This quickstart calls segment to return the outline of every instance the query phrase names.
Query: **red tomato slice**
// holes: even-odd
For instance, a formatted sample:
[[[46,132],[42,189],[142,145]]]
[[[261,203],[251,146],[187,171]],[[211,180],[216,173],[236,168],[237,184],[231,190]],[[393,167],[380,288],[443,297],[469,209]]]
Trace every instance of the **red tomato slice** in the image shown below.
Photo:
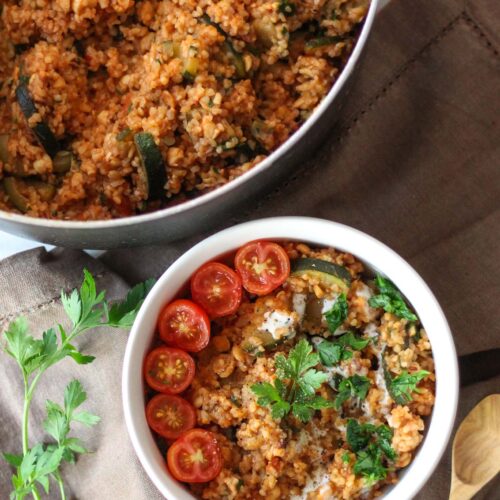
[[[182,482],[195,483],[207,482],[213,480],[220,473],[223,463],[222,454],[216,438],[212,432],[196,428],[185,433],[168,449],[167,456],[167,462],[169,470],[174,478]]]
[[[198,352],[207,346],[210,338],[210,321],[205,311],[193,302],[188,300],[180,299],[169,304],[161,311],[158,324],[161,339],[167,344],[191,352]]]
[[[237,273],[226,265],[216,262],[209,262],[201,267],[194,275],[191,280],[191,292],[193,300],[201,306],[213,318],[225,316],[232,314],[237,310],[241,302],[242,294],[242,289],[241,280]]]
[[[146,416],[148,424],[152,430],[167,439],[176,439],[185,432],[193,428],[196,424],[196,412],[193,406],[186,400],[176,395],[158,394],[151,399],[147,405],[146,410]]]
[[[238,250],[235,257],[235,266],[242,279],[243,287],[252,294],[261,295],[265,295],[271,292],[285,282],[290,274],[290,260],[285,250],[279,245],[272,242],[258,241],[247,244]]]
[[[177,348],[165,347],[159,347],[150,352],[147,356],[144,365],[144,374],[147,384],[153,389],[160,392],[168,394],[176,394],[185,390],[191,383],[194,377],[195,371],[195,364],[193,358],[186,352]]]

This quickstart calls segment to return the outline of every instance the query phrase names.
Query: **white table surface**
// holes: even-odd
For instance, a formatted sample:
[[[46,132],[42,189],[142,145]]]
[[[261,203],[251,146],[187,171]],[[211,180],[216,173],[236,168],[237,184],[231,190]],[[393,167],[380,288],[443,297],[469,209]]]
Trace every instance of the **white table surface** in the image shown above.
[[[40,246],[40,243],[29,240],[8,234],[0,230],[0,260],[16,253]],[[391,0],[379,0],[380,5],[380,9],[384,7]],[[49,249],[53,248],[52,246],[44,245]]]

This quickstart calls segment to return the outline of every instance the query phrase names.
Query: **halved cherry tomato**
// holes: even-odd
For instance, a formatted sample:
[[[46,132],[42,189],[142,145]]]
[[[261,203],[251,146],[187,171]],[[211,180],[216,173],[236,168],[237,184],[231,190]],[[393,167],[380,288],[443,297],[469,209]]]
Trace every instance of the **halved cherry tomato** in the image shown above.
[[[146,409],[146,416],[148,424],[152,430],[167,439],[176,439],[185,432],[193,428],[196,424],[196,412],[193,406],[186,400],[176,395],[158,394],[148,402]]]
[[[210,321],[205,311],[192,301],[183,299],[179,299],[167,305],[160,314],[158,325],[161,339],[167,344],[191,352],[198,352],[207,346],[210,338]]]
[[[168,394],[176,394],[185,390],[191,383],[194,377],[195,371],[195,364],[193,358],[186,352],[180,349],[168,347],[158,347],[149,353],[146,358],[144,366],[144,374],[147,384],[153,389],[160,392]]]
[[[235,257],[235,266],[242,279],[243,287],[251,293],[258,295],[265,295],[271,292],[285,282],[290,274],[290,260],[285,250],[279,245],[272,242],[258,241],[247,244],[238,250]]]
[[[226,265],[216,262],[209,262],[201,267],[194,275],[191,280],[191,292],[193,300],[201,306],[213,318],[220,317],[232,314],[237,310],[241,302],[242,294],[242,289],[241,280],[237,273]]]
[[[179,481],[191,483],[198,483],[210,481],[217,477],[221,470],[223,463],[222,454],[215,435],[211,432],[206,430],[195,428],[185,433],[168,449],[167,456],[167,463],[172,476]]]

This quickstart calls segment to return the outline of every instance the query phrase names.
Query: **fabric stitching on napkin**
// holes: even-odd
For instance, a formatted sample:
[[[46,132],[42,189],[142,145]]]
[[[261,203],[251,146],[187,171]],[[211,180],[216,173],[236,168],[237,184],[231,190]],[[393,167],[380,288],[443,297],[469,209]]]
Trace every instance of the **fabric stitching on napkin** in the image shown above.
[[[479,25],[468,13],[464,12],[463,17],[464,20],[473,30],[485,43],[485,44],[492,52],[497,58],[500,54],[493,43],[488,37]]]
[[[384,97],[387,93],[412,66],[430,49],[437,44],[449,33],[456,27],[461,20],[472,24],[479,35],[482,35],[486,42],[497,56],[496,51],[482,31],[466,13],[467,12],[463,11],[456,16],[433,37],[413,56],[398,70],[390,81],[379,91],[374,96],[361,111],[355,114],[354,118],[349,121],[346,127],[340,127],[340,133],[333,138],[331,144],[340,143],[372,108],[378,101]],[[297,173],[291,176],[278,187],[263,197],[250,209],[244,212],[242,217],[233,217],[233,222],[249,217],[254,211],[262,207],[264,203],[281,192],[285,188],[300,178],[304,172],[300,168]],[[316,160],[307,171],[309,172],[317,170],[322,162]]]
[[[0,318],[0,325],[6,323],[19,316],[26,314],[33,313],[37,311],[43,310],[44,308],[57,303],[60,302],[60,294],[43,302],[27,308],[12,313]],[[95,275],[94,278],[95,280],[102,278],[110,272],[104,271]]]

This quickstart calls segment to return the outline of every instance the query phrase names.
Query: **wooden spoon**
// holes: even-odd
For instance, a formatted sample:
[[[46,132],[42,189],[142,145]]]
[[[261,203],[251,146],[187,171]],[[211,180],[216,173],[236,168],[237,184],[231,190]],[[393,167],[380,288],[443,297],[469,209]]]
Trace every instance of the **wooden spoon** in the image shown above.
[[[449,500],[469,500],[475,494],[500,471],[500,394],[495,394],[487,397],[474,407],[461,424],[454,438],[452,456],[452,476]]]

